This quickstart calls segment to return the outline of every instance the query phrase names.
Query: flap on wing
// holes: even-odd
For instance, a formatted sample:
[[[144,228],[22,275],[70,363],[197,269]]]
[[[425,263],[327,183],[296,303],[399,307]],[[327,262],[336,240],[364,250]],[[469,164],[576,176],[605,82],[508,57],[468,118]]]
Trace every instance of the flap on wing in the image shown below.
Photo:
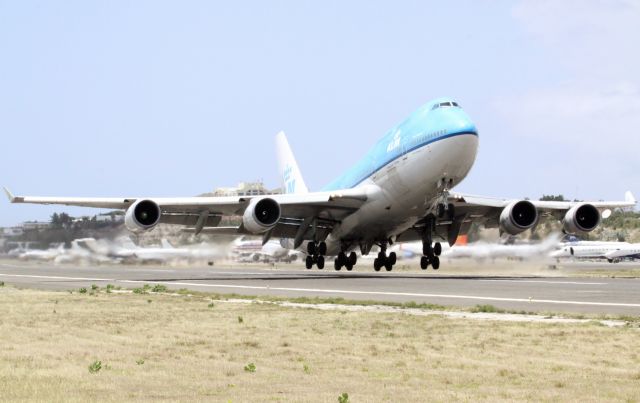
[[[222,235],[235,235],[244,234],[240,227],[232,226],[222,226],[220,227],[206,227],[201,230],[199,234]],[[183,228],[181,231],[185,233],[196,233],[196,228]]]

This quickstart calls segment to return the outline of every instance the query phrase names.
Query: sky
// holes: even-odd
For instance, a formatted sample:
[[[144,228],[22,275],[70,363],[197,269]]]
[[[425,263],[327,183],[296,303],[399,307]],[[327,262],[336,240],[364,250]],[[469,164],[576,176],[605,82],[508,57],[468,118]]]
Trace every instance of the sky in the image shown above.
[[[640,125],[640,2],[634,1],[327,1],[181,1],[0,1],[0,184],[21,195],[58,196],[191,196],[243,181],[263,180],[268,187],[279,187],[274,141],[276,132],[285,130],[310,190],[320,189],[359,159],[377,139],[427,101],[444,95],[456,99],[475,122],[480,134],[480,148],[474,169],[457,190],[475,194],[513,198],[558,194],[580,199],[621,199],[626,189],[640,195],[640,137],[635,131]],[[46,220],[54,211],[94,215],[95,210],[46,206],[10,205],[4,198],[0,202],[0,226],[10,226],[26,220]]]

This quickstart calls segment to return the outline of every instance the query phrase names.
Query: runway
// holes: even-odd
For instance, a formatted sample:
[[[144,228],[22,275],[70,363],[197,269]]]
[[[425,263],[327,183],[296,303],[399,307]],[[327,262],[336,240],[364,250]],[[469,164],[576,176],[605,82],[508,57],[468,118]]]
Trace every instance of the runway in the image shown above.
[[[109,266],[63,267],[46,264],[2,262],[0,266],[0,281],[19,287],[59,290],[76,289],[94,284],[103,287],[109,284],[126,288],[134,288],[146,284],[162,284],[173,289],[187,288],[191,290],[229,294],[320,297],[341,297],[346,299],[430,303],[448,306],[470,307],[480,304],[489,304],[503,309],[532,312],[556,312],[628,315],[640,316],[640,279],[630,278],[457,275],[447,275],[446,271],[427,276],[421,271],[387,272],[341,272],[284,268],[252,267],[248,268],[216,267],[178,268],[147,266]]]

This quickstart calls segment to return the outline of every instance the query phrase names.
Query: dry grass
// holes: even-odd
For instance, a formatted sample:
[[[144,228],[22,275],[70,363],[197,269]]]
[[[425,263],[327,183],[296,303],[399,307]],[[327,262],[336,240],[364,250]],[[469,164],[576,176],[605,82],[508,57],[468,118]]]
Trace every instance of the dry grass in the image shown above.
[[[61,401],[179,400],[184,401],[336,401],[341,393],[348,392],[351,401],[550,400],[598,401],[607,400],[639,401],[640,397],[640,331],[629,328],[614,329],[593,325],[554,325],[487,322],[394,314],[325,311],[287,308],[267,304],[211,303],[208,298],[154,294],[75,294],[24,290],[0,287],[0,395],[2,400]],[[88,366],[98,359],[103,367],[96,373],[90,373]]]

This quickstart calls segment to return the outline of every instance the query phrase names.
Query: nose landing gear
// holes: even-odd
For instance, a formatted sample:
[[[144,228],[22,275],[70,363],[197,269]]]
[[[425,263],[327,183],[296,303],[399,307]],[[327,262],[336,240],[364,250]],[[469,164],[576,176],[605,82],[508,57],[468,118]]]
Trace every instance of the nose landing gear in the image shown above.
[[[420,266],[422,270],[426,270],[431,265],[434,270],[438,270],[440,266],[440,261],[439,257],[442,251],[442,246],[440,242],[432,243],[433,231],[435,224],[435,218],[431,214],[427,219],[422,241],[423,243],[423,255],[420,261]]]

